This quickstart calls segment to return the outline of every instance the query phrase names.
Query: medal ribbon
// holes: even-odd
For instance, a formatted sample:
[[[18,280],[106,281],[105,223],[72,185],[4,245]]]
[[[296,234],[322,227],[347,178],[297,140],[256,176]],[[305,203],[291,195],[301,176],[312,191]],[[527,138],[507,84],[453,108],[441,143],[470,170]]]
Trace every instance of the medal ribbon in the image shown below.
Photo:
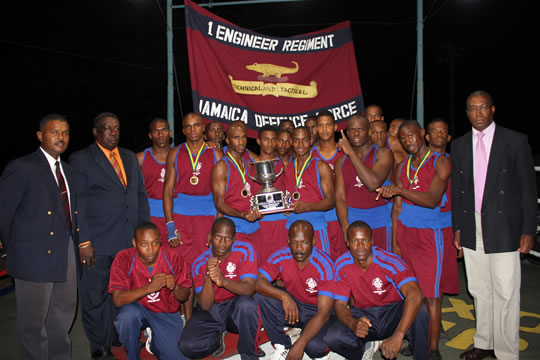
[[[242,178],[242,181],[244,185],[246,182],[246,178],[244,172],[242,172],[240,168],[238,163],[237,162],[234,158],[235,157],[231,156],[230,152],[227,152],[227,155],[232,161],[239,172]],[[243,159],[242,160],[243,162]]]
[[[411,166],[412,154],[409,158],[407,168],[407,177],[410,183],[410,185],[412,185],[417,177],[418,173],[419,173],[421,168],[424,164],[430,153],[430,150],[428,150],[418,167],[412,180],[411,181],[410,174]]]
[[[293,160],[295,161],[295,171],[296,185],[297,189],[299,185],[304,172],[311,159],[312,156],[311,153],[303,165],[302,170],[301,168],[300,174],[298,174],[297,161],[297,159]]]
[[[195,160],[193,160],[192,153],[186,141],[186,147],[188,151],[193,173],[195,173],[197,164],[198,164],[199,159],[203,150],[206,146],[205,142],[204,141],[197,155],[196,156]]]

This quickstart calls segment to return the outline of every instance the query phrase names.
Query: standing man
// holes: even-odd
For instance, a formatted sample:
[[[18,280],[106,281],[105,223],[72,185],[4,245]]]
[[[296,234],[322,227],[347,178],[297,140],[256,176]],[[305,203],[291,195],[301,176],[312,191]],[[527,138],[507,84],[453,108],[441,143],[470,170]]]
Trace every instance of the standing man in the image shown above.
[[[250,208],[250,199],[254,194],[252,190],[255,183],[251,180],[247,174],[248,168],[248,163],[245,158],[247,139],[246,128],[244,123],[240,121],[235,121],[227,128],[226,137],[226,142],[228,146],[228,150],[225,156],[216,164],[212,170],[211,179],[212,193],[215,206],[220,215],[228,217],[235,223],[237,239],[251,243],[253,245],[257,243],[256,233],[259,228],[258,220],[261,216],[258,210]]]
[[[270,255],[275,251],[287,244],[287,238],[286,219],[282,212],[267,214],[259,220],[259,224],[260,228],[255,246],[260,264]],[[254,161],[271,161],[274,165],[274,170],[275,174],[280,174],[273,184],[277,189],[285,191],[284,170],[284,166],[282,161],[278,158],[276,153],[277,129],[269,125],[266,125],[260,128],[257,140],[260,150],[259,156],[255,156]],[[255,182],[252,191],[256,195],[263,185]],[[256,177],[255,166],[251,166],[250,171],[251,176]]]
[[[226,330],[239,334],[237,348],[242,360],[257,360],[258,339],[261,322],[257,305],[252,296],[255,291],[257,276],[257,256],[252,246],[248,243],[235,240],[235,224],[228,218],[217,218],[214,223],[208,236],[211,247],[201,254],[194,262],[192,268],[193,282],[197,296],[197,307],[192,317],[185,326],[180,342],[180,349],[185,356],[192,359],[202,359],[212,354],[216,356],[223,353],[224,349],[223,337]]]
[[[392,152],[394,156],[394,164],[399,164],[408,154],[402,146],[398,138],[398,134],[399,128],[406,119],[400,118],[396,118],[391,121],[388,132],[388,143]]]
[[[71,343],[69,332],[75,316],[77,303],[77,270],[79,241],[77,223],[77,200],[75,194],[75,182],[71,167],[60,160],[60,155],[67,149],[70,137],[68,121],[62,115],[50,114],[41,119],[37,136],[41,145],[37,151],[9,163],[0,178],[0,236],[7,251],[7,273],[15,279],[17,311],[17,335],[21,359],[71,359]]]
[[[166,221],[166,234],[168,246],[173,248],[181,254],[189,268],[197,256],[207,249],[207,232],[214,220],[217,212],[214,205],[211,187],[211,172],[216,162],[222,157],[222,152],[214,147],[210,148],[203,139],[204,124],[200,114],[190,113],[184,116],[182,130],[187,140],[170,151],[167,160],[167,168],[163,193],[163,210]],[[182,306],[186,321],[191,317],[193,305],[193,293],[188,300]]]
[[[218,121],[212,121],[207,124],[204,131],[204,138],[206,142],[210,144],[215,144],[216,149],[220,149],[222,147],[225,136],[222,124]]]
[[[287,119],[283,120],[279,123],[278,130],[282,130],[283,129],[287,130],[291,132],[294,130],[295,126],[293,122],[290,120]]]
[[[312,225],[304,220],[299,220],[292,224],[289,230],[288,246],[276,251],[260,266],[258,275],[255,298],[260,307],[264,328],[272,344],[275,348],[275,354],[271,359],[302,359],[304,352],[312,359],[324,357],[329,351],[327,346],[323,339],[330,324],[331,314],[334,303],[335,284],[333,271],[334,264],[327,254],[314,247],[316,241]],[[284,331],[284,326],[301,328],[302,332],[295,343],[291,345],[291,339]],[[277,287],[271,284],[278,278],[283,282],[283,287]]]
[[[332,247],[330,243],[327,228],[327,223],[324,212],[335,207],[334,183],[332,171],[329,165],[317,158],[314,158],[311,153],[311,135],[308,129],[304,127],[299,127],[294,129],[292,136],[293,140],[292,144],[295,154],[294,160],[289,163],[285,171],[285,188],[292,194],[293,206],[291,209],[292,214],[287,217],[287,229],[297,220],[305,220],[311,223],[317,236],[316,246],[330,256]]]
[[[451,180],[451,176],[448,182],[447,190],[443,196],[440,210],[441,222],[441,226],[444,244],[444,254],[442,271],[441,276],[441,293],[452,294],[460,294],[456,249],[453,243],[454,234],[452,228]],[[431,150],[444,155],[450,159],[450,155],[446,152],[447,146],[451,139],[451,135],[449,135],[449,127],[445,120],[441,118],[436,118],[427,125],[427,130],[426,139]]]
[[[167,156],[171,147],[170,145],[171,133],[168,122],[162,118],[155,118],[150,122],[148,135],[152,142],[152,147],[148,148],[141,152],[137,153],[137,158],[143,177],[145,188],[148,198],[151,220],[160,230],[162,244],[167,246],[167,230],[165,216],[163,210],[163,189],[165,181],[166,165]]]
[[[365,115],[368,120],[370,123],[374,121],[384,121],[384,118],[382,109],[379,105],[374,104],[368,105],[365,110]]]
[[[77,197],[79,208],[80,245],[82,262],[90,266],[83,271],[79,289],[81,304],[83,328],[90,343],[92,359],[109,359],[114,358],[110,350],[113,333],[113,322],[115,311],[111,296],[108,292],[108,284],[111,264],[116,254],[121,250],[131,247],[133,235],[136,227],[141,221],[150,221],[150,215],[148,201],[136,155],[129,150],[118,147],[120,135],[120,121],[114,113],[105,112],[97,115],[94,121],[93,133],[95,138],[95,143],[71,155],[70,162],[75,171],[77,186]]]
[[[318,143],[317,121],[317,116],[311,116],[307,118],[305,122],[305,126],[310,130],[312,138],[312,147],[316,146]]]
[[[335,310],[338,321],[333,323],[328,330],[325,339],[331,350],[349,359],[372,359],[374,353],[380,345],[384,358],[393,359],[397,357],[406,334],[412,344],[414,360],[428,360],[427,338],[428,334],[428,315],[423,306],[422,301],[423,294],[413,273],[400,257],[373,246],[370,227],[364,221],[355,221],[349,226],[346,237],[349,250],[337,260],[335,269],[336,275]]]
[[[403,146],[410,155],[401,163],[397,165],[395,177],[395,185],[384,186],[378,189],[379,195],[386,198],[393,197],[392,220],[393,241],[392,251],[402,257],[415,273],[427,303],[430,317],[429,349],[431,357],[437,359],[442,358],[438,349],[441,323],[441,307],[442,297],[440,289],[441,283],[441,274],[444,256],[444,244],[440,216],[441,201],[446,191],[452,167],[449,159],[439,153],[431,151],[425,142],[425,132],[415,120],[407,120],[400,126],[399,137]]]
[[[344,155],[343,151],[339,148],[335,140],[335,132],[337,128],[333,114],[327,110],[323,110],[317,116],[317,131],[319,140],[317,145],[312,148],[312,156],[322,160],[328,164],[332,171],[332,182],[335,182],[335,165],[338,159]],[[346,251],[346,247],[344,239],[344,234],[339,223],[335,207],[335,206],[324,213],[327,224],[328,234],[330,246],[330,257],[334,260],[344,252]]]
[[[348,121],[347,138],[342,130],[342,138],[337,143],[346,155],[338,160],[336,164],[336,181],[335,188],[337,213],[343,234],[351,223],[357,220],[366,221],[372,229],[374,245],[387,251],[391,251],[392,239],[392,224],[391,215],[392,203],[385,199],[377,199],[376,189],[389,182],[386,180],[393,170],[393,159],[391,151],[386,148],[381,148],[369,142],[368,131],[370,124],[364,116],[354,115]]]
[[[276,151],[277,155],[286,168],[287,164],[288,165],[292,158],[292,133],[286,129],[278,130],[278,136],[277,140]]]
[[[536,233],[537,197],[533,162],[526,135],[504,128],[494,122],[495,107],[491,97],[486,91],[475,91],[466,99],[467,114],[473,130],[454,141],[452,146],[453,178],[452,191],[454,242],[458,249],[463,249],[469,290],[474,299],[477,323],[474,338],[474,348],[461,354],[461,359],[481,359],[495,356],[500,359],[519,359],[520,286],[521,282],[520,253],[529,253]]]
[[[377,120],[370,123],[369,130],[369,134],[371,143],[376,145],[381,148],[386,147],[390,148],[388,141],[388,135],[387,126],[385,122],[381,120]]]

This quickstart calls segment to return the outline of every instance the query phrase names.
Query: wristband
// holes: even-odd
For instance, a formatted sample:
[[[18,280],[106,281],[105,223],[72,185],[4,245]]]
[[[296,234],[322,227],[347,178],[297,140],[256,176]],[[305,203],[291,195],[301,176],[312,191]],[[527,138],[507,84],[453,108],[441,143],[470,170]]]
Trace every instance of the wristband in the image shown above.
[[[179,237],[178,236],[176,233],[176,228],[174,222],[175,221],[171,221],[166,224],[166,225],[168,233],[168,241],[171,241],[171,239]]]

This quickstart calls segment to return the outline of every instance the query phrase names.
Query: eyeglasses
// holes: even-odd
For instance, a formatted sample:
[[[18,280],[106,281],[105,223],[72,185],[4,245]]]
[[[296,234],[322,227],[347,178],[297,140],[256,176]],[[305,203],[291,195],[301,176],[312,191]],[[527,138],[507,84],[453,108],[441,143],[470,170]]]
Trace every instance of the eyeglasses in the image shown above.
[[[474,112],[478,111],[485,112],[491,109],[492,105],[488,105],[484,104],[482,105],[474,105],[467,108],[467,111],[470,112]]]

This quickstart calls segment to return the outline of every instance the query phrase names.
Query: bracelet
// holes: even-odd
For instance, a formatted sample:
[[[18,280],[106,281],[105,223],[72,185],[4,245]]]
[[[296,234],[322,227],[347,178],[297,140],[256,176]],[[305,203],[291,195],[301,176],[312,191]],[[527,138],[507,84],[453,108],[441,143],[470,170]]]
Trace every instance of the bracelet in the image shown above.
[[[168,241],[173,240],[171,239],[176,238],[179,236],[176,234],[176,230],[175,226],[174,221],[171,221],[166,224],[166,225],[168,233]]]
[[[91,245],[91,241],[88,241],[84,242],[78,245],[79,248],[83,248],[87,247]]]

